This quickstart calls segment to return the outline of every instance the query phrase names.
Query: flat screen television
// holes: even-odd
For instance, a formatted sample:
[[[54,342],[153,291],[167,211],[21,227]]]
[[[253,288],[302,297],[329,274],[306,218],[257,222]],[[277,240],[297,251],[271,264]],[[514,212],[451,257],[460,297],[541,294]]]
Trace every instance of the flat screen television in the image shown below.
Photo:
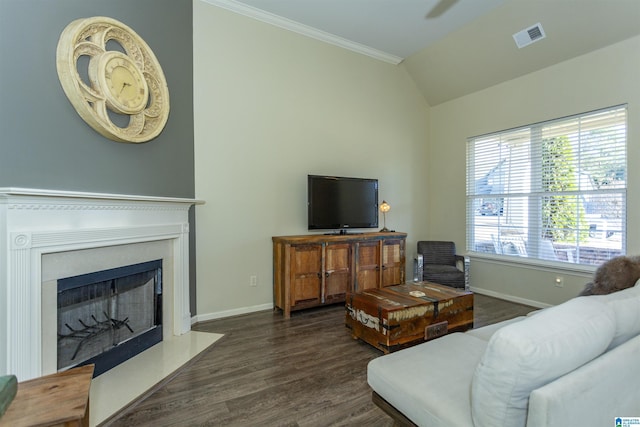
[[[328,176],[308,175],[308,230],[336,230],[343,233],[348,229],[363,228],[378,228],[378,180],[374,179]]]

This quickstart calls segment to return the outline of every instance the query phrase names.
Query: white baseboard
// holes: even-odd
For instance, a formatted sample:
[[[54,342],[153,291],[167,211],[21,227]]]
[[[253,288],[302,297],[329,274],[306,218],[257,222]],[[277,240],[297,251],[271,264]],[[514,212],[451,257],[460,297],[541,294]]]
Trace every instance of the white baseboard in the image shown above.
[[[544,303],[537,301],[514,296],[480,288],[470,287],[470,289],[472,292],[493,297],[513,302],[530,306],[538,308],[547,308],[553,306],[550,304]]]
[[[259,311],[272,310],[274,306],[273,303],[263,304],[254,306],[242,307],[240,308],[205,314],[198,315],[191,317],[191,323],[192,325],[196,323],[211,320],[235,316]]]
[[[191,324],[217,319],[225,318],[259,311],[272,310],[274,307],[273,302],[259,305],[244,307],[193,316],[191,319]],[[538,308],[545,308],[550,307],[553,305],[523,298],[480,288],[471,287],[470,289],[472,292],[497,298]]]

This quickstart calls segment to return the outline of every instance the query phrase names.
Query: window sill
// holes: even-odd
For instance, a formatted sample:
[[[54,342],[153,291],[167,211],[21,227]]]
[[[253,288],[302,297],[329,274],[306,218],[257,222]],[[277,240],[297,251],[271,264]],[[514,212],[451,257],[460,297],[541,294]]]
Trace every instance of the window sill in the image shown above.
[[[556,272],[560,271],[580,275],[585,275],[585,277],[591,277],[597,268],[597,266],[591,265],[584,265],[564,262],[552,261],[516,256],[496,255],[478,252],[468,252],[467,254],[472,260],[476,259],[493,264],[506,266],[526,268],[545,271]]]

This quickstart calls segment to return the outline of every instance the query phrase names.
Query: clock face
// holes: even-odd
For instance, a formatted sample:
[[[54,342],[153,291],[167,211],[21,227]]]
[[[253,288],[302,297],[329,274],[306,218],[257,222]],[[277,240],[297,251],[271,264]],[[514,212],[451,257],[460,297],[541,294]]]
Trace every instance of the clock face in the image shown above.
[[[154,139],[163,129],[169,116],[169,94],[164,74],[155,56],[147,44],[131,28],[116,20],[104,17],[83,18],[71,22],[61,34],[57,49],[57,71],[63,90],[78,113],[91,127],[109,139],[121,142],[139,143]],[[80,63],[88,58],[87,76],[80,76]],[[114,114],[125,118],[126,125],[113,123]]]
[[[111,110],[122,114],[135,114],[141,112],[147,105],[149,94],[148,86],[141,72],[129,58],[119,53],[114,54],[106,57],[106,62],[99,67],[98,72],[101,73],[99,77],[105,82],[103,84],[106,89],[105,94],[107,105]]]

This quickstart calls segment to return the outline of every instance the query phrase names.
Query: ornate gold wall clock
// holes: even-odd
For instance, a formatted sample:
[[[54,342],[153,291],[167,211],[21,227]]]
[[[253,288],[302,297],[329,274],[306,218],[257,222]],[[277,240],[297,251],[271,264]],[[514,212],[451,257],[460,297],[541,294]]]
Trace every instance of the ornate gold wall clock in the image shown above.
[[[105,17],[90,17],[76,20],[70,23],[61,34],[57,48],[57,72],[64,92],[78,113],[91,127],[104,136],[117,142],[139,143],[146,142],[158,136],[166,124],[169,113],[169,93],[165,77],[158,61],[151,49],[141,37],[128,26],[114,19]],[[82,76],[80,70],[87,59],[86,76]]]

